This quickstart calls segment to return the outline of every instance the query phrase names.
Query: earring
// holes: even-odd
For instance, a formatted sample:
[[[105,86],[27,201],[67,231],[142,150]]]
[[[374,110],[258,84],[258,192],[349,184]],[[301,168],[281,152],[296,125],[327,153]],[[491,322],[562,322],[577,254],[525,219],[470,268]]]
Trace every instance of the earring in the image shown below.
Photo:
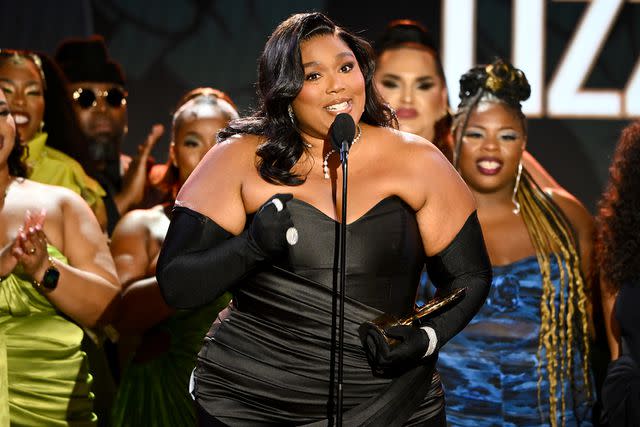
[[[42,133],[44,129],[45,125],[44,121],[41,121],[39,131]]]
[[[518,170],[514,187],[512,198],[512,203],[513,203],[515,207],[512,211],[515,215],[519,215],[521,207],[519,203],[516,198],[519,187],[522,172],[523,168],[522,161],[520,161],[518,166]]]
[[[295,122],[295,118],[292,106],[290,103],[288,106],[288,114],[291,122],[294,127],[296,126]]]

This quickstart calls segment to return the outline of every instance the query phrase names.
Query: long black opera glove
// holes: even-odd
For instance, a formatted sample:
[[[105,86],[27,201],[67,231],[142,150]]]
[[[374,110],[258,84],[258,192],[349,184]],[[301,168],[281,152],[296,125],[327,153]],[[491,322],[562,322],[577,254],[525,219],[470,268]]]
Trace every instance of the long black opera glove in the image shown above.
[[[426,331],[412,325],[396,325],[384,330],[385,334],[394,341],[392,346],[375,328],[368,328],[365,335],[361,337],[367,358],[374,374],[381,376],[396,377],[405,371],[415,367],[426,354],[429,347],[430,339]]]
[[[485,301],[490,289],[492,277],[492,272],[490,260],[485,245],[480,224],[475,210],[468,218],[462,228],[450,244],[438,254],[427,258],[426,265],[428,276],[437,289],[437,293],[442,292],[446,295],[457,289],[466,287],[466,293],[464,298],[447,310],[438,315],[421,322],[421,326],[432,327],[438,340],[434,350],[438,350],[465,327],[480,309]]]
[[[177,308],[191,308],[204,305],[214,300],[239,281],[262,262],[277,259],[287,251],[286,232],[293,224],[285,203],[293,197],[289,194],[276,194],[261,207],[246,230],[238,236],[234,236],[206,216],[184,207],[174,207],[172,219],[157,262],[156,277],[163,296],[168,305]],[[281,203],[272,203],[276,197]]]
[[[491,281],[491,266],[475,211],[469,217],[452,242],[438,254],[427,258],[427,270],[430,278],[441,292],[448,294],[459,288],[467,288],[465,297],[446,311],[417,325],[396,325],[384,330],[387,338],[392,338],[391,342],[380,333],[379,329],[362,325],[360,333],[364,349],[373,372],[378,375],[393,377],[416,366],[424,358],[434,353],[446,342],[466,326],[483,304],[488,294]]]

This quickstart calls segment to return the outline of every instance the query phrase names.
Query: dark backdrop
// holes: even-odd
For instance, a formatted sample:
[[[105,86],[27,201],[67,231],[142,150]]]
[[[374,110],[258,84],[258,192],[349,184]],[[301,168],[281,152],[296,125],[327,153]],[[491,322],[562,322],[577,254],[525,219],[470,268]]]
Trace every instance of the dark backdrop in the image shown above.
[[[71,36],[86,36],[95,32],[106,37],[111,56],[123,65],[128,77],[130,130],[124,150],[133,154],[153,123],[159,122],[168,127],[173,106],[184,92],[194,87],[206,85],[220,88],[231,95],[243,112],[248,112],[253,104],[256,61],[266,39],[277,23],[292,13],[315,10],[323,11],[343,25],[370,39],[375,39],[390,19],[407,17],[420,20],[430,28],[437,41],[441,42],[443,0],[375,2],[370,1],[310,0],[226,0],[158,0],[151,2],[140,0],[67,0],[60,2],[40,0],[25,0],[0,4],[0,46],[41,50],[52,54],[61,39]],[[592,119],[551,119],[544,114],[540,118],[530,119],[529,149],[560,183],[577,196],[593,211],[607,176],[607,168],[617,137],[630,118],[621,116]],[[624,89],[640,54],[640,3],[624,2],[584,84],[588,89]],[[455,28],[456,33],[465,38],[475,31],[477,62],[489,62],[495,55],[511,58],[512,0],[476,0],[476,28]],[[545,52],[531,52],[526,54],[545,56],[545,82],[549,82],[590,2],[546,1],[545,36]],[[168,132],[153,152],[159,161],[165,160],[169,139]],[[457,82],[449,82],[450,91],[457,94]]]

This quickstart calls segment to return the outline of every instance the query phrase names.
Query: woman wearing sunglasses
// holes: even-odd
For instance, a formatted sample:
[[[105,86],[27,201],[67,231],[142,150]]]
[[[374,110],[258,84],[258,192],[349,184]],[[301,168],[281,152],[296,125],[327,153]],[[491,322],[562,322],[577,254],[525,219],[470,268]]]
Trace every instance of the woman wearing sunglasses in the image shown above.
[[[93,175],[93,171],[89,169],[85,172],[80,163],[89,166],[89,154],[84,144],[71,106],[66,95],[65,81],[55,64],[47,56],[27,51],[9,50],[0,50],[0,86],[6,97],[15,118],[17,132],[21,143],[28,146],[27,168],[29,178],[39,182],[66,187],[81,195],[93,210],[103,228],[106,223],[106,213],[102,198],[105,194],[104,189],[87,174]]]

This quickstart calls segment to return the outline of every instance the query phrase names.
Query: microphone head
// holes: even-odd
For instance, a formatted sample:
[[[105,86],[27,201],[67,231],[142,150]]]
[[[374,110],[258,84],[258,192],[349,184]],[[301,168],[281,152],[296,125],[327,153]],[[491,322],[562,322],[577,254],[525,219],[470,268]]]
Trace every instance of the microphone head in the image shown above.
[[[332,145],[336,151],[340,152],[343,141],[347,141],[347,147],[350,148],[356,133],[356,126],[354,121],[350,115],[346,113],[339,113],[336,117],[329,130],[329,138]]]

